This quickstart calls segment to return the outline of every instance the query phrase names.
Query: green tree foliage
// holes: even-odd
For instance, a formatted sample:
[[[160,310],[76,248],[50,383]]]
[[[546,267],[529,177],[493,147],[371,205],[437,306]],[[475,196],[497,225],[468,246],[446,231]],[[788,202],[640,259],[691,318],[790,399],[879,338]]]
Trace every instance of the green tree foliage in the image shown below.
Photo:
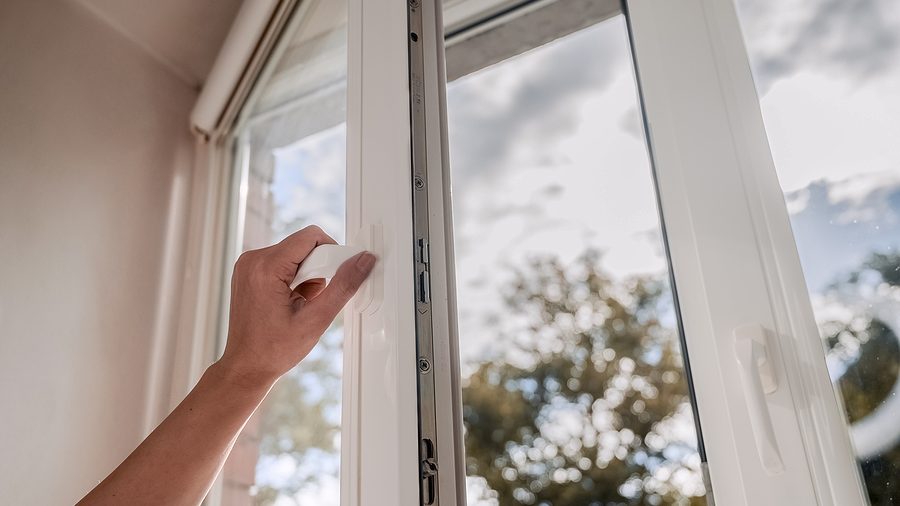
[[[567,267],[552,259],[535,259],[526,271],[517,271],[506,300],[508,312],[503,318],[516,324],[500,337],[502,352],[496,360],[482,363],[467,379],[463,392],[468,475],[483,478],[490,490],[486,493],[501,505],[537,505],[558,506],[672,504],[689,505],[705,504],[692,432],[688,393],[674,324],[660,322],[660,315],[671,315],[672,310],[666,282],[644,276],[615,283],[600,267],[600,254],[591,250]]]

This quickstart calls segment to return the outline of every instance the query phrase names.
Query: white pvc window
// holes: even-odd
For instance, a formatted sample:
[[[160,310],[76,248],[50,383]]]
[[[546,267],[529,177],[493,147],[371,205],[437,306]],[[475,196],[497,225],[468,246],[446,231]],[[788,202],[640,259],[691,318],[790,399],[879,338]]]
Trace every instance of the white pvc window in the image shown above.
[[[822,339],[830,377],[841,398],[871,504],[890,504],[900,496],[900,374],[900,255],[900,145],[894,140],[900,137],[900,39],[900,5],[886,1],[869,1],[852,4],[831,5],[826,2],[738,2],[739,12],[781,187],[784,191],[806,281]]]
[[[316,502],[348,505],[485,504],[563,504],[569,486],[582,488],[572,504],[639,501],[650,504],[797,505],[863,505],[866,501],[841,410],[834,396],[782,194],[772,162],[734,6],[727,0],[669,0],[506,2],[447,1],[449,41],[446,64],[440,1],[350,0],[345,32],[300,15],[339,8],[330,2],[301,2],[290,33],[315,45],[280,43],[234,129],[246,202],[254,198],[249,176],[260,153],[286,174],[256,186],[275,195],[278,183],[308,176],[333,188],[303,187],[284,203],[299,210],[294,216],[275,204],[267,226],[250,231],[250,206],[237,215],[245,246],[258,232],[263,243],[303,221],[341,219],[333,204],[346,194],[345,241],[374,250],[381,260],[371,279],[344,314],[339,487]],[[552,392],[528,414],[504,412],[503,396],[512,393],[528,403],[539,388]],[[571,363],[565,382],[536,380],[537,363]],[[596,386],[583,384],[579,366],[619,371]],[[500,299],[505,281],[526,311],[511,315]],[[567,345],[580,334],[598,338],[597,356]],[[517,414],[524,423],[493,439],[490,423],[504,423]],[[466,431],[486,433],[467,461],[463,446],[476,439]],[[538,277],[503,275],[505,267],[536,270]],[[346,68],[329,52],[346,40]],[[607,251],[606,256],[577,260],[591,245]],[[332,171],[346,152],[346,183]],[[611,304],[624,308],[628,317],[607,319]],[[653,374],[661,356],[672,361],[657,379]],[[421,331],[426,311],[430,338],[424,350]],[[556,263],[526,260],[540,254],[559,257]],[[621,421],[629,416],[643,424],[642,432]],[[482,378],[491,388],[476,392],[471,385]],[[522,348],[504,347],[495,330]],[[559,434],[581,424],[578,438]],[[301,158],[309,170],[287,167]],[[494,412],[495,422],[477,418]],[[589,488],[605,480],[595,496]]]
[[[681,313],[707,455],[713,494],[721,504],[862,504],[863,500],[846,434],[841,434],[840,415],[831,391],[804,292],[783,201],[775,179],[733,6],[721,0],[671,2],[634,0],[627,5],[635,61],[640,78],[646,122],[677,294],[682,302]],[[416,405],[412,301],[408,226],[410,146],[408,91],[404,92],[406,40],[398,35],[408,21],[401,7],[369,2],[351,5],[351,41],[355,33],[353,15],[358,15],[363,40],[351,46],[351,82],[354,64],[363,70],[358,90],[351,84],[351,99],[359,98],[360,122],[351,146],[351,171],[357,170],[362,205],[357,220],[379,222],[384,226],[386,279],[398,280],[386,293],[373,324],[364,313],[354,356],[359,356],[360,386],[379,380],[379,389],[353,393],[360,417],[376,416],[378,422],[344,428],[360,438],[350,451],[359,451],[348,487],[358,487],[349,504],[362,504],[370,492],[398,503],[417,500],[417,484],[407,479],[416,471],[405,468],[418,452],[402,435],[412,430]],[[428,130],[443,188],[434,189],[436,179],[429,177],[430,200],[441,202],[447,188],[447,166],[441,163],[440,116]],[[425,101],[439,99],[440,79],[433,88],[425,87]],[[511,499],[525,504],[536,501],[531,489]],[[452,284],[431,283],[453,301]],[[374,407],[385,399],[395,399],[397,410]],[[425,39],[437,62],[441,48]],[[483,192],[509,192],[495,182]],[[450,209],[433,209],[432,224]],[[459,439],[448,442],[442,453],[452,452]],[[501,469],[513,482],[518,469]],[[398,460],[383,465],[385,453]],[[501,103],[511,97],[499,93],[495,100]],[[449,261],[437,262],[439,267],[453,269]],[[498,79],[492,85],[502,90],[505,83]],[[355,112],[350,102],[351,133]],[[450,439],[459,435],[449,430],[444,435]]]
[[[636,62],[639,74],[677,289],[682,302],[682,313],[714,495],[720,504],[865,504],[850,447],[831,388],[803,281],[784,202],[773,167],[735,11],[731,2],[717,0],[679,1],[635,0],[628,2]]]

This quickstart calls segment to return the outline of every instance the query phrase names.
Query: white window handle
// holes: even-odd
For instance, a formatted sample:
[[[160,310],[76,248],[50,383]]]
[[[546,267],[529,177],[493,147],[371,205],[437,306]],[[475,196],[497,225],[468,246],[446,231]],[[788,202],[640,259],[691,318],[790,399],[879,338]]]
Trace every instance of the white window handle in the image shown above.
[[[763,468],[770,474],[778,474],[784,471],[784,468],[767,403],[766,394],[774,393],[778,387],[774,368],[769,356],[766,331],[760,324],[749,324],[734,328],[735,350],[745,397],[749,413],[752,431]]]
[[[296,274],[293,280],[289,285],[292,290],[304,282],[312,279],[323,278],[332,278],[337,270],[344,261],[363,251],[361,247],[325,244],[315,248],[300,265]]]

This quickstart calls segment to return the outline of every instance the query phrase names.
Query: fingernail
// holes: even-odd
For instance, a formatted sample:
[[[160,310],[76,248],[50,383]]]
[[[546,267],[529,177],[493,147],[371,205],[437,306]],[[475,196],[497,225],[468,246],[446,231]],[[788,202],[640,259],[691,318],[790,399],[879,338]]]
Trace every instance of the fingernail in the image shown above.
[[[356,265],[358,269],[364,272],[369,272],[375,264],[377,260],[376,256],[369,252],[364,252],[357,258]]]

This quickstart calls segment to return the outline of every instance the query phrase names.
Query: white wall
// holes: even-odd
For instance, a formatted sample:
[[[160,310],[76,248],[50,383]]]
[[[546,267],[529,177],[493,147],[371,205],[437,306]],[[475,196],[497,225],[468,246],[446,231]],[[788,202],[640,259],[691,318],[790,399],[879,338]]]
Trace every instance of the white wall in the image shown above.
[[[168,209],[176,177],[183,176],[192,158],[187,116],[197,94],[188,85],[76,3],[65,0],[1,0],[0,5],[0,504],[72,504],[120,461],[142,438],[146,389]]]

